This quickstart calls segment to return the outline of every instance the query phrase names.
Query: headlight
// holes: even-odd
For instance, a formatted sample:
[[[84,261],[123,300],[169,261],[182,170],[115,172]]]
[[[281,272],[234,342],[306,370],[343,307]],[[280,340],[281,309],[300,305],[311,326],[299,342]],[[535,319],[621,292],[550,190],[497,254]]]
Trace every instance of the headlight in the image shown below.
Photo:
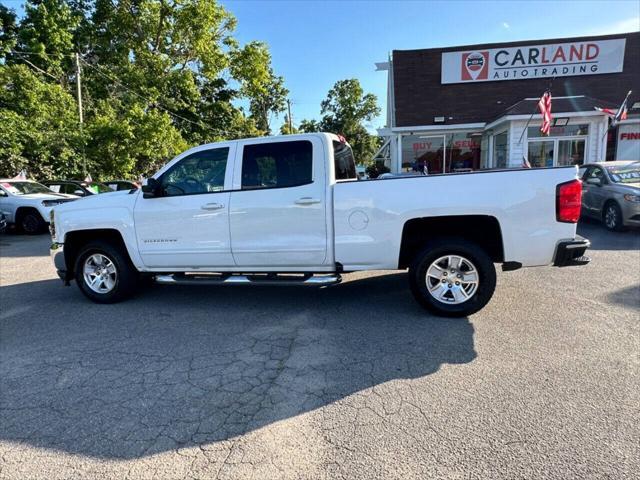
[[[44,200],[43,199],[42,204],[44,207],[50,207],[58,205],[63,202],[57,200]]]
[[[631,202],[640,203],[640,195],[626,194],[624,196],[624,200]]]

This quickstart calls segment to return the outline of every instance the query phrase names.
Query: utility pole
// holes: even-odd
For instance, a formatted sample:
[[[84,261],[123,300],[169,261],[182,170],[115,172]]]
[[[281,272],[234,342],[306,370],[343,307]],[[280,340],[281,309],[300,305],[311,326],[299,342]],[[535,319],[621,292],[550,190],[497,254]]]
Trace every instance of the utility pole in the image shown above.
[[[291,134],[293,133],[292,128],[292,124],[291,107],[291,103],[290,99],[287,99],[288,115],[288,120],[289,134]]]
[[[79,122],[81,136],[83,129],[83,108],[82,103],[81,80],[81,74],[79,53],[76,52],[75,55],[76,79],[78,111],[79,113]],[[86,156],[84,153],[84,138],[83,140],[83,172],[86,176],[87,173],[86,168]]]

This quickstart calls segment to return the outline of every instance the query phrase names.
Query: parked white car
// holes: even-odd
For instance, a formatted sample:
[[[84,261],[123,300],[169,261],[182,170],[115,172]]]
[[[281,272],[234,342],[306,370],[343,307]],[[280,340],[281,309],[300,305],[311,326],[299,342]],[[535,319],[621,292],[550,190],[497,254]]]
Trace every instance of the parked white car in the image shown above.
[[[52,219],[52,257],[59,274],[66,283],[75,278],[83,294],[97,303],[118,302],[134,292],[141,275],[153,276],[161,284],[266,284],[331,285],[340,282],[340,273],[362,270],[409,269],[410,287],[418,302],[431,311],[446,316],[464,316],[480,310],[491,298],[497,281],[494,263],[501,263],[504,270],[551,264],[559,266],[586,264],[589,259],[583,255],[590,243],[575,233],[580,211],[581,183],[577,178],[577,168],[526,169],[358,181],[351,149],[339,136],[319,133],[240,140],[204,145],[186,151],[168,163],[141,190],[101,195],[56,207]]]
[[[54,206],[77,199],[78,196],[55,193],[42,184],[28,180],[0,179],[0,211],[4,213],[8,224],[14,224],[26,234],[35,234],[43,232],[49,220],[51,210]]]

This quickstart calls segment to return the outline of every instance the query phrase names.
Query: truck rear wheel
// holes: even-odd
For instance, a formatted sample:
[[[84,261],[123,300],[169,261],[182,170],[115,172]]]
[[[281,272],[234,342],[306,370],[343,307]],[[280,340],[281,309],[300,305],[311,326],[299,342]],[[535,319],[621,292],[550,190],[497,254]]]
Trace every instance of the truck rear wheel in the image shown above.
[[[77,257],[74,270],[76,281],[82,293],[95,303],[115,303],[125,299],[135,293],[139,275],[126,253],[120,248],[108,242],[96,241],[82,247]]]
[[[435,314],[448,317],[460,317],[470,315],[478,311],[488,303],[494,293],[496,282],[496,272],[493,262],[484,249],[472,242],[457,238],[442,238],[430,241],[416,257],[409,269],[409,276],[411,291],[418,302],[425,308]]]

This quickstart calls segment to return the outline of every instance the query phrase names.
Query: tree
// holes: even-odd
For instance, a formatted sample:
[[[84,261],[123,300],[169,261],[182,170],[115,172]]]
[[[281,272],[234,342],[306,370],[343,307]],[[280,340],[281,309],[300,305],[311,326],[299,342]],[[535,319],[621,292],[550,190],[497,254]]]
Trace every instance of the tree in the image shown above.
[[[15,12],[0,4],[0,60],[4,59],[9,51],[14,48],[17,38],[17,34],[18,28],[16,22],[16,16]]]
[[[370,93],[365,94],[357,78],[337,81],[321,104],[322,119],[318,122],[313,120],[302,120],[299,129],[304,132],[326,131],[344,135],[352,147],[354,154],[357,163],[370,163],[376,150],[380,144],[380,139],[376,136],[369,134],[364,124],[365,121],[371,121],[380,113],[380,109],[377,105],[377,97]]]
[[[285,114],[284,119],[284,123],[281,125],[280,130],[280,134],[283,135],[295,134],[299,133],[299,130],[293,124],[289,125],[289,119],[287,114]]]
[[[26,54],[17,54],[18,58],[24,58],[53,76],[61,80],[64,74],[71,71],[72,60],[71,55],[75,52],[74,39],[75,31],[80,23],[80,19],[72,10],[65,0],[32,0],[25,3],[25,15],[19,25],[17,50]],[[32,55],[36,52],[40,55]]]
[[[305,119],[300,122],[299,127],[300,132],[307,133],[312,133],[319,132],[323,131],[323,127],[322,123],[314,120],[309,120]]]
[[[43,75],[35,73],[24,65],[0,66],[0,160],[0,176],[12,176],[22,169],[26,169],[30,175],[43,178],[57,176],[66,177],[80,174],[81,170],[78,161],[78,153],[81,149],[83,138],[78,128],[76,104],[72,96],[59,84],[46,82]]]
[[[271,115],[285,111],[286,101],[289,92],[284,86],[284,81],[283,77],[275,75],[271,66],[271,56],[265,44],[258,42],[251,42],[241,49],[232,52],[231,57],[232,61],[231,72],[241,85],[241,92],[249,99],[251,116],[255,121],[257,128],[268,135],[271,133],[270,126]]]
[[[283,78],[274,73],[267,45],[251,41],[242,47],[234,37],[236,18],[215,0],[25,0],[25,16],[18,24],[13,12],[0,4],[0,89],[0,161],[4,175],[26,166],[32,174],[43,177],[85,175],[81,167],[85,159],[92,176],[136,176],[141,172],[150,173],[179,151],[191,145],[269,133],[272,116],[283,111],[287,94]],[[80,129],[76,102],[74,55],[81,55],[84,128]],[[14,83],[31,87],[26,90],[13,88]],[[15,91],[22,91],[24,98],[16,98]],[[242,109],[242,104],[248,105],[248,114]]]

